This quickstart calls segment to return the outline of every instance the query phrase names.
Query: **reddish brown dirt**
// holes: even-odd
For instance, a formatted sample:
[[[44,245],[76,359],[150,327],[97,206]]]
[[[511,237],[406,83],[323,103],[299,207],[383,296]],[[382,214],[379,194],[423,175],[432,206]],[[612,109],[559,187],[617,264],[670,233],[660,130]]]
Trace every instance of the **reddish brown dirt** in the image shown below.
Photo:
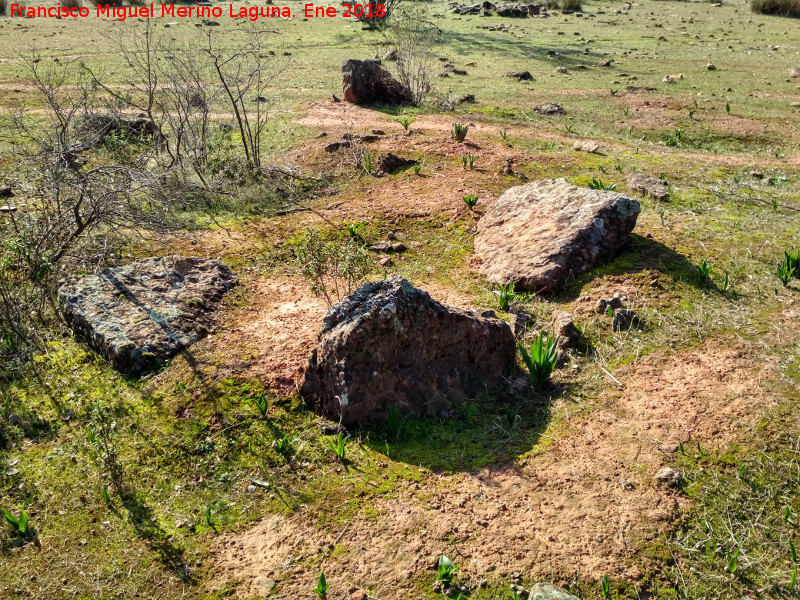
[[[671,463],[679,441],[687,445],[700,442],[705,449],[726,445],[767,403],[745,356],[729,344],[709,343],[703,348],[674,355],[651,356],[616,376],[625,384],[621,391],[610,385],[589,413],[577,405],[562,403],[553,408],[570,422],[567,430],[551,435],[546,451],[511,465],[498,466],[472,473],[429,475],[422,484],[405,484],[337,531],[324,531],[325,524],[316,524],[302,511],[292,516],[270,515],[250,530],[221,540],[216,557],[218,582],[234,582],[240,598],[262,595],[265,580],[278,581],[278,597],[295,598],[306,595],[321,565],[319,550],[327,544],[338,544],[336,555],[323,561],[326,575],[340,590],[352,584],[382,598],[413,598],[409,580],[417,575],[432,576],[435,559],[445,552],[461,563],[461,579],[506,579],[513,573],[566,581],[579,571],[581,577],[597,579],[610,572],[615,578],[636,578],[640,570],[628,559],[630,542],[655,539],[687,507],[680,497],[653,482],[652,476],[661,466]],[[296,562],[300,556],[306,559],[301,567]]]

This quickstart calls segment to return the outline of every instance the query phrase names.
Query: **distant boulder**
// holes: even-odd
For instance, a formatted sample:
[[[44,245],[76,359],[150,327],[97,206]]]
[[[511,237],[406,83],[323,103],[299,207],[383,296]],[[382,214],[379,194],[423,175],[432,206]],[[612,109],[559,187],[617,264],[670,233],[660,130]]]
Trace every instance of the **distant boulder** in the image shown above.
[[[413,94],[408,88],[399,82],[385,69],[381,65],[380,60],[371,59],[360,61],[362,60],[349,59],[344,62],[342,67],[344,100],[359,105],[383,104],[390,105],[412,104],[413,100]]]

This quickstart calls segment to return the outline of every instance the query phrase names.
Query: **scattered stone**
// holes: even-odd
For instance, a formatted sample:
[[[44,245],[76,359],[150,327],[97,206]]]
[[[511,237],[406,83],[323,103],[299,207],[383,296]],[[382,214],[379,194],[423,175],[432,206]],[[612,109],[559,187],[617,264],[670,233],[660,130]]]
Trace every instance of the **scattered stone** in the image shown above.
[[[390,153],[379,155],[377,161],[377,165],[376,169],[378,173],[390,174],[402,168],[408,167],[419,163],[415,160],[411,159],[405,159]]]
[[[462,69],[456,69],[454,68],[450,70],[451,73],[455,75],[464,76],[468,75],[467,71]]]
[[[221,24],[217,21],[212,20],[208,19],[203,19],[202,22],[205,26],[212,27],[220,26]]]
[[[789,76],[792,78],[800,78],[800,66],[796,66],[791,68],[789,72]]]
[[[476,103],[475,94],[465,94],[463,95],[457,96],[451,100],[453,105],[457,105],[465,103]]]
[[[118,371],[132,376],[139,377],[157,368],[166,360],[195,343],[209,332],[211,317],[226,291],[236,284],[237,277],[221,262],[206,258],[173,256],[161,258],[149,258],[81,278],[63,285],[58,291],[59,307],[67,324]]]
[[[528,596],[530,600],[579,600],[577,597],[570,594],[564,590],[548,583],[537,583],[531,588]]]
[[[764,173],[759,171],[752,171],[750,174],[753,178],[761,180],[764,178]]]
[[[567,311],[555,310],[551,320],[551,328],[553,335],[559,337],[558,348],[561,350],[576,347],[580,339],[580,334],[574,323],[572,316]]]
[[[357,590],[353,592],[350,595],[351,600],[368,600],[368,595],[365,591],[361,590]]]
[[[654,178],[639,172],[636,172],[629,175],[627,179],[627,184],[631,191],[659,201],[665,201],[669,199],[670,195],[666,181]]]
[[[560,66],[555,69],[557,73],[567,73],[567,68],[562,66]]]
[[[343,141],[339,141],[333,142],[328,144],[324,146],[325,151],[330,153],[335,152],[342,148],[351,147],[354,143],[350,141],[345,140]]]
[[[375,423],[385,419],[390,407],[397,406],[402,413],[434,415],[450,409],[451,400],[469,397],[500,384],[504,376],[515,368],[516,344],[510,326],[500,319],[478,316],[478,312],[450,308],[442,305],[401,277],[394,276],[389,279],[363,285],[352,295],[330,309],[324,319],[318,346],[311,354],[301,390],[302,396],[317,412],[348,425]]]
[[[600,146],[597,142],[590,140],[579,140],[574,143],[573,148],[574,150],[581,151],[589,153],[595,153],[599,150]]]
[[[513,332],[516,337],[522,337],[534,321],[533,317],[529,314],[523,311],[521,311],[513,315],[512,322]]]
[[[609,59],[601,61],[600,66],[603,67],[611,67],[613,62],[613,59]]]
[[[379,242],[369,246],[368,249],[375,252],[388,252],[391,248],[391,244],[388,242]]]
[[[563,178],[555,180],[542,180],[510,188],[487,210],[479,222],[475,239],[475,252],[482,261],[480,269],[492,283],[505,284],[515,281],[519,290],[550,291],[566,277],[580,274],[610,258],[628,239],[641,209],[637,201],[617,192],[578,188]]]
[[[389,256],[385,256],[380,259],[379,264],[384,267],[391,266],[392,262],[392,258]]]
[[[254,485],[250,484],[251,485],[248,485],[246,489],[248,493],[253,493],[256,491],[256,487]]]
[[[409,89],[393,78],[391,74],[381,66],[380,61],[374,59],[361,61],[353,59],[349,59],[343,63],[342,69],[344,100],[358,105],[373,104],[385,104],[389,105],[410,104],[413,100],[413,95]]]
[[[407,247],[401,242],[396,242],[392,244],[391,245],[391,250],[394,252],[398,253],[403,252],[407,250]]]
[[[496,9],[496,13],[498,16],[508,18],[527,18],[529,15],[529,9],[527,5],[515,4],[507,4]]]
[[[0,205],[0,213],[13,213],[17,212],[18,208],[16,206],[12,205]]]
[[[635,310],[623,308],[615,308],[612,326],[612,330],[616,331],[629,330],[638,320],[638,316]]]
[[[8,418],[8,422],[12,425],[16,426],[20,424],[21,420],[18,414],[14,413],[11,413]]]
[[[545,103],[535,107],[533,110],[540,114],[549,116],[564,115],[565,111],[560,103]]]
[[[390,50],[381,58],[385,61],[393,61],[397,60],[398,51],[397,48],[394,48]]]
[[[509,158],[504,161],[504,165],[500,168],[499,173],[503,175],[511,176],[515,174],[513,167],[514,158]]]
[[[656,92],[657,88],[653,87],[643,86],[633,86],[629,85],[625,88],[627,93],[635,94],[648,93]]]
[[[677,487],[684,480],[680,472],[670,467],[665,466],[655,475],[655,479],[658,481],[673,487]]]
[[[0,198],[11,198],[15,195],[10,185],[2,185],[4,186],[0,186]]]
[[[529,71],[518,71],[514,72],[510,72],[506,76],[517,79],[521,81],[533,81],[533,77]]]
[[[714,64],[710,63],[709,62],[706,66],[706,69],[710,71],[718,70],[717,69],[717,68]]]
[[[371,130],[372,134],[373,134],[377,136],[381,136],[385,135],[385,131],[380,129],[373,129]]]

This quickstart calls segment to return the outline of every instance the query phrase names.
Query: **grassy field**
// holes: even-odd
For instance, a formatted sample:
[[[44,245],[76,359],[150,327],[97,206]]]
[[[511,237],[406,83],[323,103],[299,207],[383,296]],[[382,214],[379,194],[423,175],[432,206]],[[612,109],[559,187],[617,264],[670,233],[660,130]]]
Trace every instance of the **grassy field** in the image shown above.
[[[309,598],[322,570],[336,599],[362,588],[373,598],[435,598],[436,560],[444,553],[460,567],[455,578],[473,600],[513,598],[513,586],[549,580],[581,598],[797,598],[800,497],[798,394],[800,382],[800,282],[783,286],[775,273],[785,250],[800,246],[800,81],[789,74],[800,61],[800,33],[797,20],[756,15],[742,2],[586,2],[582,12],[527,19],[455,16],[440,0],[420,3],[443,32],[435,55],[449,58],[467,76],[436,77],[429,101],[419,108],[360,108],[330,99],[341,94],[341,61],[382,55],[391,48],[391,32],[366,31],[347,19],[309,19],[298,17],[263,20],[274,56],[264,163],[304,173],[309,179],[279,193],[269,181],[249,183],[181,216],[186,226],[167,235],[127,240],[107,264],[143,256],[182,253],[220,257],[240,275],[241,285],[228,295],[214,332],[154,375],[138,382],[121,376],[57,324],[25,369],[0,375],[0,508],[30,517],[27,534],[0,528],[0,597],[46,599]],[[587,344],[555,372],[553,387],[471,398],[448,419],[411,418],[351,434],[345,461],[337,461],[317,419],[296,392],[327,306],[312,294],[291,257],[308,226],[335,240],[350,223],[365,222],[361,235],[372,244],[395,232],[410,249],[371,275],[401,274],[449,306],[496,308],[491,287],[471,264],[476,218],[460,197],[476,193],[480,212],[506,189],[527,179],[566,177],[580,186],[598,178],[624,192],[633,171],[666,178],[672,195],[667,203],[644,199],[632,241],[609,263],[565,283],[551,296],[522,295],[514,303],[546,328],[554,309],[571,311]],[[17,110],[34,119],[47,114],[22,57],[35,48],[43,65],[87,65],[120,91],[130,82],[119,48],[143,22],[88,19],[0,19],[0,181],[13,183],[22,206],[35,187],[16,167],[12,119]],[[388,133],[367,149],[419,159],[423,168],[377,179],[322,146],[346,133],[368,133],[375,128]],[[193,19],[155,19],[167,47],[199,47],[207,30],[232,48],[244,40],[246,22],[223,17],[215,28]],[[639,329],[612,333],[609,318],[593,311],[596,298],[626,294],[643,319]],[[454,121],[469,123],[475,169],[462,167],[464,148],[449,136]],[[684,481],[674,490],[653,479],[663,465],[679,469]],[[478,102],[444,111],[441,101],[470,92]],[[540,116],[534,108],[548,101],[562,104],[564,116]],[[600,142],[596,155],[572,150],[575,140]],[[221,101],[211,109],[217,126],[232,118]],[[505,73],[528,69],[535,79],[523,84]],[[707,281],[697,274],[703,259],[715,265]],[[413,117],[409,135],[394,118]],[[509,158],[517,175],[498,173]],[[264,395],[269,407],[261,414],[255,401]]]

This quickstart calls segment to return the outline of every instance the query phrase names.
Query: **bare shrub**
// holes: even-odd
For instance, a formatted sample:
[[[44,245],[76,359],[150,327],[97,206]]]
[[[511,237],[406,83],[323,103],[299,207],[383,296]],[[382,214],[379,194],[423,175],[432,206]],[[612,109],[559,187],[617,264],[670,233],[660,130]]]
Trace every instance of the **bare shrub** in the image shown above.
[[[0,16],[4,16],[8,14],[8,12],[9,0],[0,0]]]
[[[36,55],[26,58],[25,64],[35,87],[46,108],[46,116],[30,116],[22,111],[14,117],[3,141],[10,145],[16,162],[15,171],[27,184],[25,204],[0,219],[0,360],[8,370],[8,361],[25,353],[19,351],[41,340],[43,327],[55,319],[54,300],[57,283],[67,272],[92,271],[104,264],[130,234],[167,230],[176,223],[171,214],[171,190],[165,188],[163,176],[145,169],[151,156],[145,151],[121,165],[115,161],[105,162],[101,153],[91,152],[91,159],[86,156],[110,135],[107,129],[96,125],[98,117],[111,118],[106,111],[98,114],[97,89],[88,78],[56,63],[41,62]]]
[[[310,285],[312,293],[325,299],[326,303],[330,306],[348,296],[363,282],[374,267],[372,260],[367,251],[353,239],[340,239],[326,240],[318,229],[307,229],[295,249],[296,262]]]
[[[392,22],[392,36],[396,50],[396,61],[399,80],[410,89],[413,95],[413,104],[418,105],[422,103],[425,97],[431,90],[431,75],[435,58],[434,49],[441,32],[439,28],[427,19],[427,13],[422,7],[416,5],[407,5],[395,13]]]
[[[791,17],[800,17],[800,0],[750,0],[750,7],[754,13]]]
[[[369,2],[361,5],[364,11],[362,15],[355,15],[357,20],[367,25],[367,28],[372,30],[384,28],[389,22],[393,12],[399,7],[401,0],[369,0]],[[379,15],[379,9],[383,14]],[[352,4],[355,8],[356,3]]]

